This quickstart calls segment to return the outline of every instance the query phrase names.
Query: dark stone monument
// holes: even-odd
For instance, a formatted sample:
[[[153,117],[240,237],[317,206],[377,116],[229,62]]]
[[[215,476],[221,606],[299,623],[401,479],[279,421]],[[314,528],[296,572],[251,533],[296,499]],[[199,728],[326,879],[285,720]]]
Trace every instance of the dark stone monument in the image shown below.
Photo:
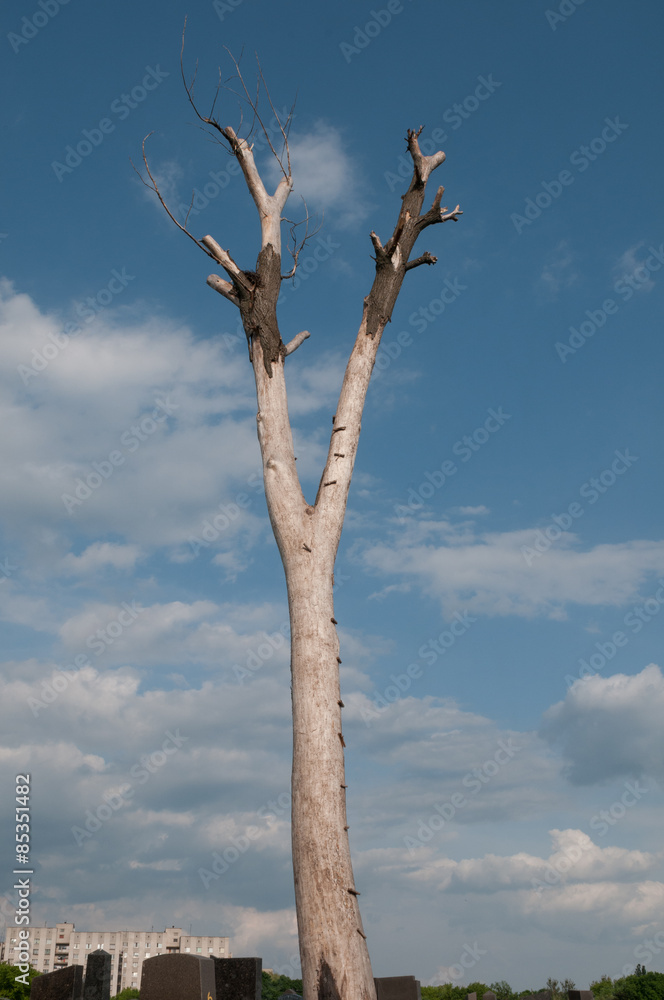
[[[569,1000],[594,1000],[593,994],[591,990],[586,991],[578,990],[568,990],[568,996]]]
[[[497,1000],[495,993],[489,990],[484,993],[483,996],[482,1000]]]
[[[476,992],[472,992],[467,994],[467,1000],[477,1000],[477,997]]]
[[[181,953],[156,956],[143,962],[140,990],[141,1000],[216,1000],[215,985],[215,968],[212,959],[204,956]]]
[[[551,990],[545,990],[525,997],[521,1000],[553,1000],[553,995]]]
[[[90,953],[87,958],[83,994],[84,1000],[110,1000],[111,986],[111,955],[102,949]]]
[[[377,996],[377,1000],[421,1000],[420,982],[413,976],[398,976],[394,977],[386,977],[374,979]]]
[[[79,965],[74,965],[35,977],[30,983],[30,994],[31,1000],[81,1000],[83,993],[83,967]]]
[[[254,957],[242,958],[227,958],[213,957],[214,962],[216,993],[217,1000],[261,1000],[262,988],[262,959]],[[142,993],[140,1000],[144,1000]]]

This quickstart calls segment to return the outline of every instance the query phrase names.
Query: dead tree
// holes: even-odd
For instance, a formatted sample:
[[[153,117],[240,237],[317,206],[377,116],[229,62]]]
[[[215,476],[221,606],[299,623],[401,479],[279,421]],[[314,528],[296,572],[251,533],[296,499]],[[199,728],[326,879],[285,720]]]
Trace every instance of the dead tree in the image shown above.
[[[334,567],[358,444],[363,406],[382,334],[390,318],[406,273],[420,265],[437,263],[429,251],[412,260],[410,255],[420,234],[431,225],[457,219],[462,210],[440,207],[444,188],[439,186],[429,210],[422,212],[427,181],[432,171],[445,161],[443,151],[424,156],[417,141],[422,130],[409,130],[406,139],[414,170],[392,235],[384,245],[373,230],[370,235],[375,254],[375,279],[364,302],[358,334],[347,365],[333,422],[327,459],[314,503],[308,503],[301,489],[295,462],[284,374],[285,359],[310,335],[305,330],[284,344],[276,315],[282,279],[281,254],[282,212],[293,186],[286,130],[282,125],[283,155],[277,154],[258,114],[256,101],[243,91],[284,173],[273,194],[268,192],[256,166],[251,142],[213,117],[200,115],[194,103],[192,85],[184,84],[198,118],[220,136],[238,162],[259,216],[262,236],[255,272],[244,271],[211,235],[198,240],[180,226],[224,270],[226,277],[211,274],[206,282],[239,310],[249,346],[257,393],[257,423],[268,512],[285,571],[290,616],[293,728],[292,805],[292,848],[299,943],[305,1000],[375,1000],[375,990],[351,863],[348,833],[339,669],[339,646],[333,602]],[[144,160],[150,182],[172,219],[149,169],[144,150]]]

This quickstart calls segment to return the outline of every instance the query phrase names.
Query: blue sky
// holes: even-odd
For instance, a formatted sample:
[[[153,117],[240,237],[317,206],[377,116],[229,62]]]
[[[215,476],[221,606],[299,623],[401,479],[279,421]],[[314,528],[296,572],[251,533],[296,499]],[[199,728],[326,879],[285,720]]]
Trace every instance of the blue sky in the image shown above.
[[[227,45],[252,84],[257,51],[276,108],[296,107],[290,138],[296,184],[286,215],[301,218],[303,197],[322,222],[294,283],[284,283],[280,322],[285,340],[306,327],[312,336],[287,363],[291,414],[304,493],[314,496],[343,371],[372,279],[370,229],[388,238],[407,184],[404,135],[422,124],[422,141],[448,154],[434,179],[465,212],[458,224],[428,229],[417,248],[437,255],[438,265],[409,272],[373,374],[336,572],[352,845],[375,975],[415,974],[424,982],[508,979],[514,988],[541,987],[548,975],[588,982],[638,964],[663,971],[664,909],[662,853],[664,544],[661,521],[661,333],[664,236],[661,220],[661,7],[654,2],[512,3],[392,1],[391,5],[227,3],[20,4],[4,4],[2,73],[5,85],[0,343],[3,428],[0,614],[3,645],[3,796],[21,770],[32,774],[35,921],[73,920],[80,929],[176,924],[231,937],[234,954],[262,954],[264,965],[297,972],[288,817],[290,726],[286,592],[261,493],[253,379],[235,309],[205,286],[209,262],[170,222],[132,170],[147,132],[150,163],[177,215],[194,194],[191,232],[211,235],[249,269],[257,254],[258,219],[228,153],[198,129],[179,78],[180,36],[188,14],[185,62],[203,109],[210,105],[218,77],[234,86]],[[217,104],[222,123],[239,126],[239,102],[227,89]],[[11,917],[11,854],[6,854],[3,914]],[[85,817],[117,808],[89,837]],[[183,738],[175,754],[160,751],[168,732]],[[276,176],[266,149],[256,155],[266,178]],[[227,859],[227,870],[210,880],[214,853]],[[260,831],[247,851],[237,851],[249,826]]]

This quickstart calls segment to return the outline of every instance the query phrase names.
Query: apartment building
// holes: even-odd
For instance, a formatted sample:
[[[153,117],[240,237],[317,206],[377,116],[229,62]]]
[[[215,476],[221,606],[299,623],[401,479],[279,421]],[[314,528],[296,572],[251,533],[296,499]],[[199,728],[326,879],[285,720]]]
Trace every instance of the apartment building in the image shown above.
[[[104,931],[76,931],[74,923],[62,922],[53,927],[30,927],[31,965],[41,972],[49,972],[71,965],[85,965],[87,956],[92,950],[103,949],[112,956],[111,975],[111,996],[128,987],[140,987],[142,964],[145,959],[161,954],[188,953],[219,957],[231,957],[228,937],[214,936],[183,935],[181,928],[171,927],[161,931],[108,930]],[[8,928],[6,941],[0,944],[0,961],[18,965],[18,959],[13,957],[20,950],[16,928]]]

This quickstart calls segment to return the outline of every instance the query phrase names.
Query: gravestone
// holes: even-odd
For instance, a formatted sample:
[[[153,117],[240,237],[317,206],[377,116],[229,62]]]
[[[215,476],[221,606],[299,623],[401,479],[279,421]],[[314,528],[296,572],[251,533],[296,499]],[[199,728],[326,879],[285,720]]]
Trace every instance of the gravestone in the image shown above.
[[[551,990],[545,990],[539,992],[535,994],[529,995],[526,997],[520,999],[522,1000],[553,1000],[553,995]]]
[[[204,956],[179,953],[156,956],[143,961],[140,990],[141,1000],[216,1000],[215,987],[215,968],[212,959]]]
[[[569,1000],[594,1000],[593,992],[589,990],[588,991],[576,990],[568,990],[568,996]]]
[[[81,1000],[83,993],[83,967],[79,965],[73,965],[60,970],[53,971],[34,978],[30,985],[30,994],[31,1000]]]
[[[110,1000],[111,974],[112,955],[101,949],[90,953],[87,958],[83,994],[84,1000]]]
[[[254,957],[244,958],[227,958],[213,957],[215,974],[216,996],[217,1000],[261,1000],[262,988],[262,959]]]
[[[467,994],[467,1000],[477,1000],[477,997],[476,992],[472,992]]]
[[[386,977],[374,979],[377,996],[377,1000],[421,1000],[420,982],[413,976],[398,976],[394,977]]]
[[[483,994],[482,1000],[497,1000],[495,993],[494,993],[491,990],[487,991]]]

